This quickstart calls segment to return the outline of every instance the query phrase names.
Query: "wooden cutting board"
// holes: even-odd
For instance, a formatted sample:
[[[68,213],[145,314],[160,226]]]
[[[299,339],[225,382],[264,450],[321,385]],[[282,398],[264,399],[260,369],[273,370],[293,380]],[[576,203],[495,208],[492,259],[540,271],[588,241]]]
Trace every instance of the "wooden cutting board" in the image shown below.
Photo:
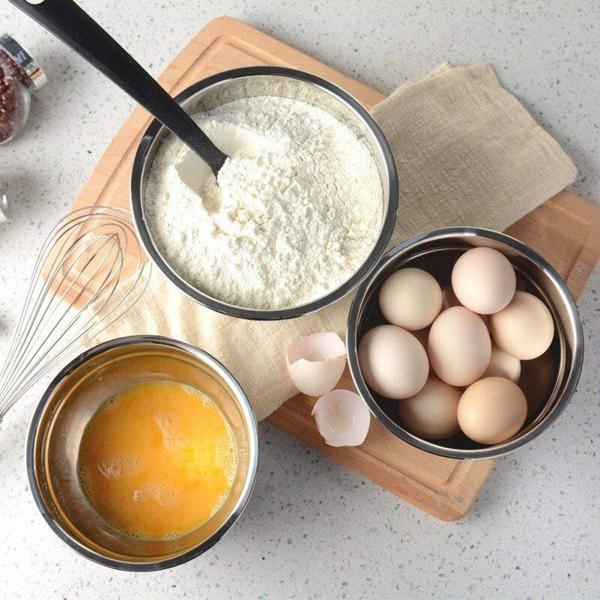
[[[272,423],[432,515],[443,520],[457,520],[467,513],[493,466],[493,460],[458,461],[430,455],[400,441],[374,420],[366,442],[359,448],[333,448],[325,445],[318,433],[310,413],[314,399],[300,395],[289,400],[269,418]],[[382,94],[263,33],[232,18],[222,17],[212,21],[183,49],[158,80],[173,96],[198,80],[220,71],[245,66],[266,64],[292,67],[315,73],[338,84],[356,97],[368,108],[385,98]],[[581,293],[600,256],[600,208],[564,191],[513,225],[507,232],[532,246],[547,258],[564,277],[576,297]],[[129,207],[129,181],[133,158],[138,142],[150,119],[146,110],[135,108],[101,159],[72,208],[94,205]],[[341,385],[351,388],[352,384],[347,375]]]

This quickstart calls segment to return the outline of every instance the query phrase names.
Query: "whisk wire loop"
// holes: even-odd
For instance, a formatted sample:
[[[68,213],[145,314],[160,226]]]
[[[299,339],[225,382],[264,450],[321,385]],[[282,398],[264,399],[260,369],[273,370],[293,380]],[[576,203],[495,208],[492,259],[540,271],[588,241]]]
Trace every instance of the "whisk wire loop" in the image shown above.
[[[151,265],[139,243],[128,211],[124,209],[98,206],[82,208],[72,212],[54,226],[45,240],[35,263],[26,298],[0,373],[0,420],[21,396],[45,374],[82,349],[86,340],[96,337],[134,305],[144,292],[151,274]]]

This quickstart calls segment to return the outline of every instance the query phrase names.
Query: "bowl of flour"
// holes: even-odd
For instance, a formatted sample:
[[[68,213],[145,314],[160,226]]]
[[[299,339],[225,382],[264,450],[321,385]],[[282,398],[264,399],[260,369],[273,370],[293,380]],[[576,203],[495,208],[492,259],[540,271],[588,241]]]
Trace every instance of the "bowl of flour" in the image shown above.
[[[135,158],[132,179],[132,208],[138,232],[151,257],[165,275],[191,298],[212,309],[232,316],[260,320],[286,319],[313,312],[344,297],[370,272],[386,247],[394,225],[398,199],[397,177],[393,157],[384,136],[366,110],[352,97],[329,82],[307,73],[277,67],[251,67],[223,73],[201,81],[176,97],[216,145],[229,156],[217,177],[185,144],[155,120],[146,131]]]

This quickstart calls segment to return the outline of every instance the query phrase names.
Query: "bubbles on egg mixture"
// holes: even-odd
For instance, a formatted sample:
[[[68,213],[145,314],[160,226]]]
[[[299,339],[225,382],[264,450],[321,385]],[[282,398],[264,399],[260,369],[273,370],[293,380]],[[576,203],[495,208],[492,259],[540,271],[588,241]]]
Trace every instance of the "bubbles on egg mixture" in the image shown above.
[[[211,406],[218,409],[217,405],[214,402],[208,395],[202,392],[196,388],[186,384],[178,384],[188,393],[196,397],[201,400],[204,405]]]
[[[188,441],[185,436],[181,433],[180,428],[181,423],[179,417],[164,410],[158,410],[154,412],[154,419],[163,437],[163,442],[166,449],[174,452],[184,447]]]
[[[216,465],[223,469],[227,482],[230,487],[233,483],[237,471],[238,463],[238,455],[236,441],[230,426],[224,419],[224,421],[226,432],[226,437],[219,442],[215,448],[216,460]]]
[[[180,491],[173,486],[160,482],[154,482],[145,484],[135,489],[132,496],[133,502],[141,502],[151,500],[166,508],[173,508],[179,504],[181,497]]]
[[[77,473],[80,486],[83,493],[88,500],[91,498],[91,485],[89,475],[83,465],[79,464],[77,467]]]
[[[230,492],[230,490],[228,491],[223,493],[215,502],[214,506],[210,512],[209,517],[210,518],[211,518],[220,511],[225,502],[229,496]]]
[[[103,476],[108,479],[117,479],[134,476],[138,474],[142,471],[144,464],[142,459],[133,455],[124,453],[115,455],[103,460],[97,465],[98,469]]]
[[[183,533],[179,533],[173,532],[165,534],[157,538],[149,536],[141,532],[127,529],[128,530],[123,530],[126,534],[128,536],[141,541],[157,541],[155,540],[169,541],[177,539],[187,534]]]

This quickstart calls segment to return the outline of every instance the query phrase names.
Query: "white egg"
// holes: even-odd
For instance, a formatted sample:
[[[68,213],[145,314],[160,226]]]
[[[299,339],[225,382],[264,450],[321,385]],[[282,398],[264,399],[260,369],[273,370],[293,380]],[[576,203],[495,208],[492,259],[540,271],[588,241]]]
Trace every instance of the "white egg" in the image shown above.
[[[491,358],[488,367],[482,377],[493,377],[491,376],[503,377],[511,380],[516,383],[519,379],[521,372],[521,364],[520,360],[508,354],[501,349],[494,343],[492,345]]]
[[[376,392],[386,397],[394,399],[407,398],[417,393],[426,382],[429,370],[429,366],[426,351],[416,337],[402,328],[391,325],[382,325],[372,329],[365,334],[360,341],[358,348],[358,356],[361,372],[367,384]]]
[[[475,382],[465,390],[459,402],[458,409],[458,419],[460,427],[467,437],[481,444],[496,444],[508,440],[518,432],[524,424],[527,414],[527,401],[521,389],[513,382],[508,379],[499,377],[489,377]]]
[[[460,303],[474,312],[482,314],[491,314],[499,311],[509,304],[514,295],[516,287],[516,275],[513,267],[509,260],[500,252],[492,248],[478,247],[470,250],[461,255],[455,264],[452,271],[452,288]]]
[[[367,436],[370,424],[370,411],[361,397],[354,392],[346,390],[333,390],[319,398],[313,407],[312,414],[315,418],[318,430],[325,440],[326,444],[337,447],[342,446],[357,446],[363,443]]]
[[[554,322],[550,311],[540,299],[530,293],[522,291],[517,291],[509,305],[491,317],[490,329],[495,342],[503,350],[509,354],[521,360],[528,360],[536,358],[545,352],[551,344],[554,336]]]
[[[413,397],[398,401],[398,410],[403,426],[414,435],[432,440],[445,439],[454,435],[460,431],[457,415],[457,409],[461,394],[460,390],[447,384],[434,376],[430,376],[422,389]]]
[[[445,310],[437,318],[431,326],[428,339],[428,354],[432,369],[440,379],[451,385],[461,387],[471,384],[482,376],[489,364],[491,355],[491,340],[487,329],[483,321],[479,316],[462,306],[456,306]]]
[[[300,392],[310,396],[319,396],[333,389],[340,379],[344,371],[346,363],[346,348],[344,343],[337,334],[330,332],[322,332],[306,336],[292,343],[288,347],[286,355],[288,372],[293,383]]]
[[[442,308],[442,294],[440,286],[432,275],[420,269],[412,268],[403,268],[391,274],[382,285],[379,295],[379,306],[384,316],[390,323],[411,331],[423,329],[431,324]]]

